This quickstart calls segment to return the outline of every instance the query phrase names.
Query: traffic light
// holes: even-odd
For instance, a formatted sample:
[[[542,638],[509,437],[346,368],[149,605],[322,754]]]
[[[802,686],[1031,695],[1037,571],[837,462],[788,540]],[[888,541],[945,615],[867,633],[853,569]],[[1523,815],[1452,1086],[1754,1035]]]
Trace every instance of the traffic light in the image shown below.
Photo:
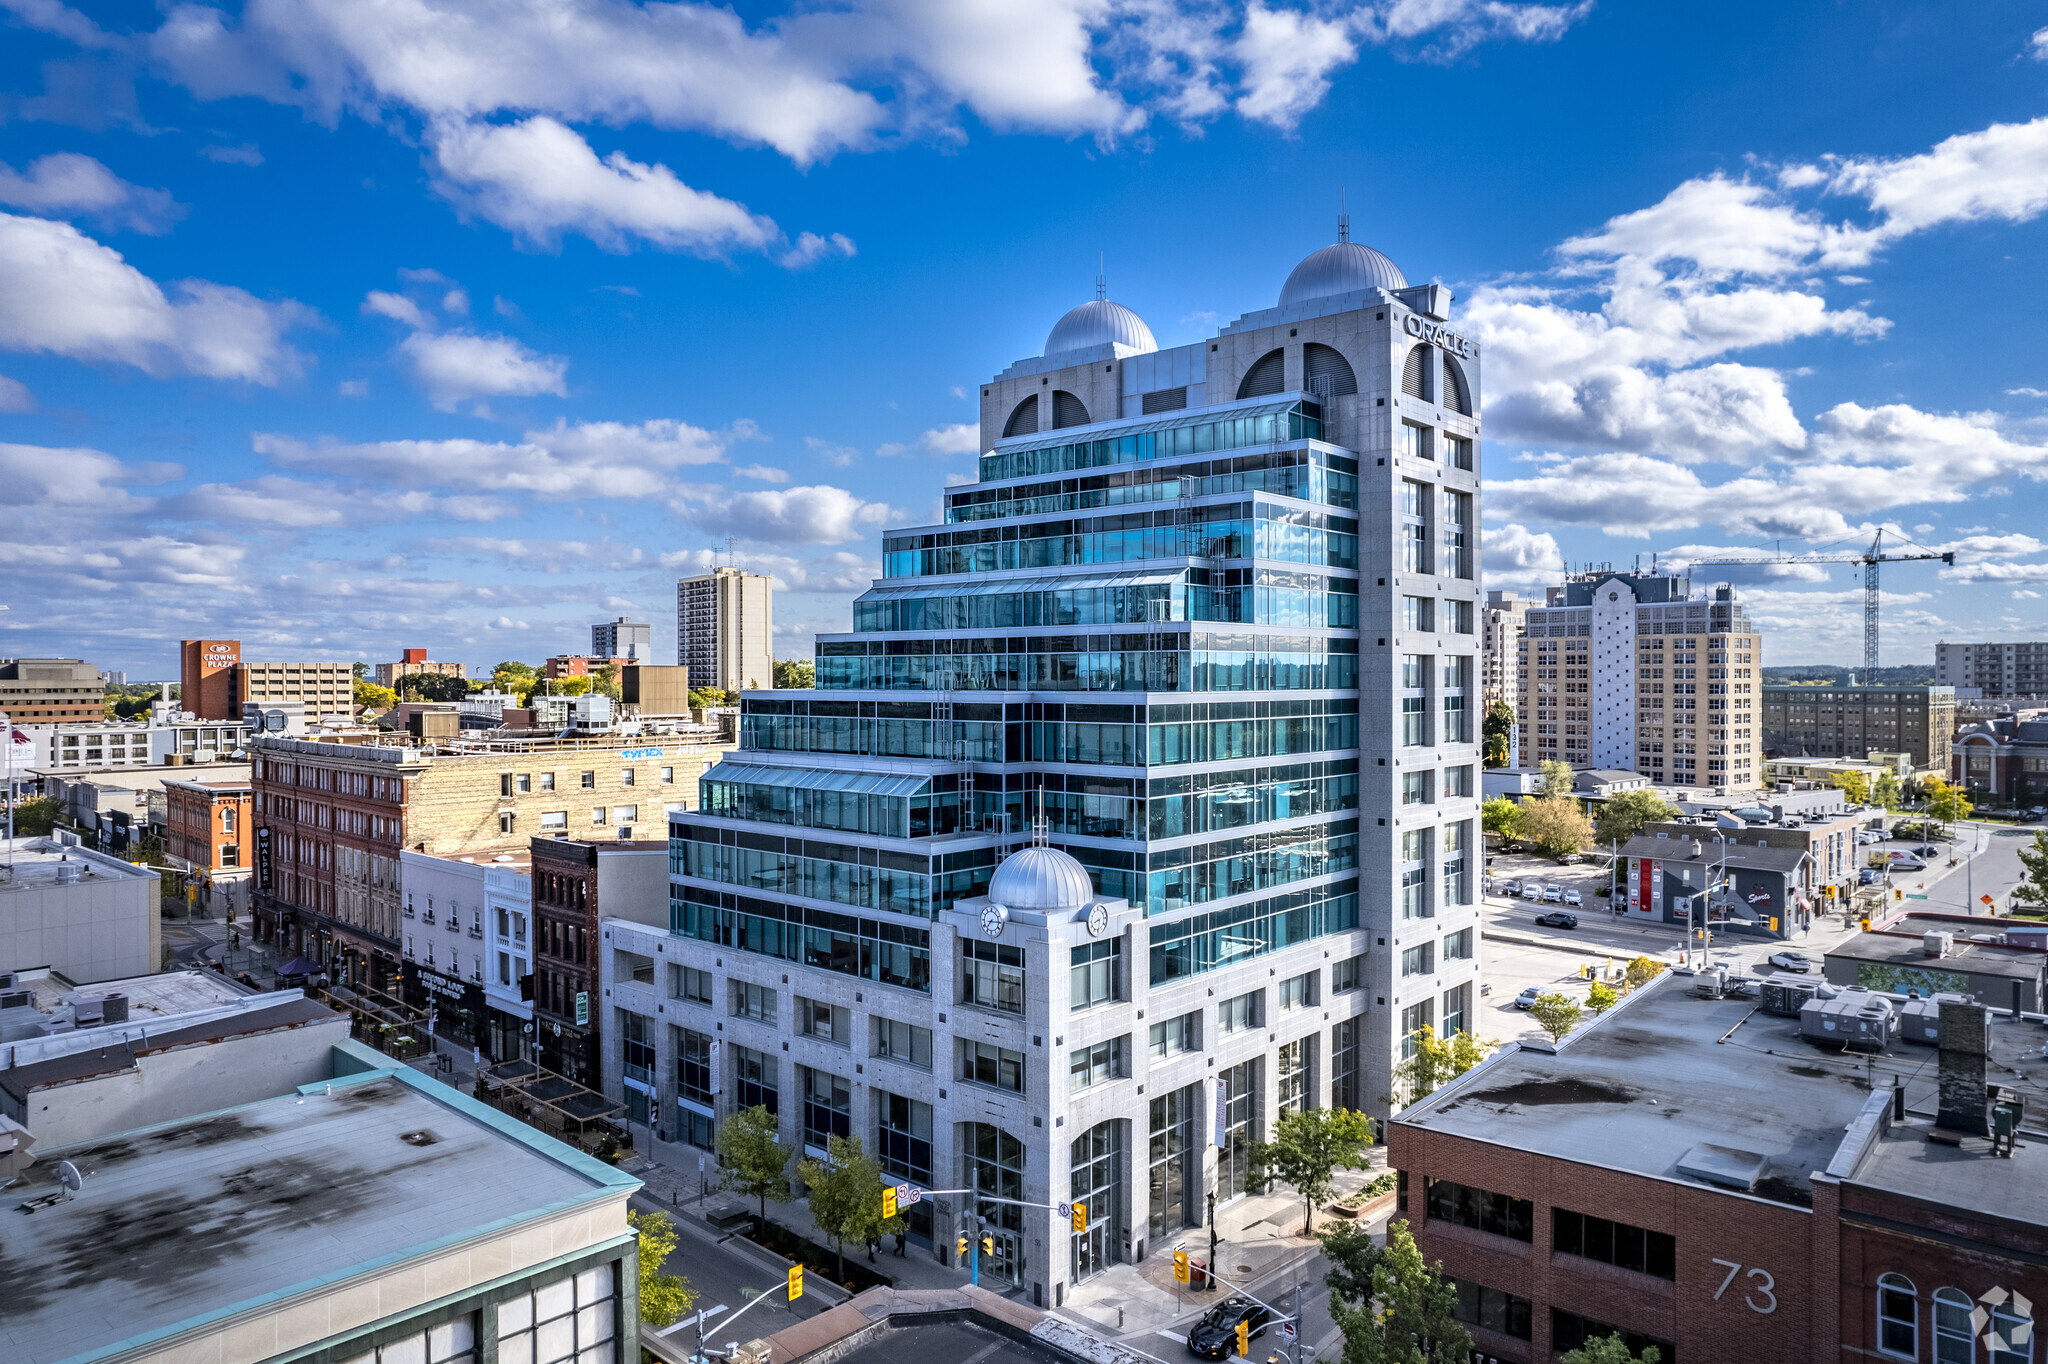
[[[1175,1251],[1174,1256],[1174,1278],[1177,1283],[1186,1284],[1190,1282],[1189,1254],[1184,1251]]]
[[[804,1269],[800,1264],[790,1267],[787,1276],[787,1297],[788,1301],[794,1301],[803,1296],[804,1287],[803,1280]]]
[[[885,1186],[882,1192],[882,1203],[883,1215],[885,1219],[896,1217],[898,1213],[897,1192],[894,1186]]]
[[[957,1237],[957,1258],[964,1260],[969,1254],[969,1238],[963,1234]]]
[[[992,1235],[984,1235],[981,1239],[981,1246],[983,1253],[993,1258],[995,1251],[994,1243]]]
[[[1241,1357],[1248,1355],[1249,1340],[1250,1332],[1249,1319],[1238,1321],[1236,1329],[1236,1339],[1238,1352]]]
[[[1085,1203],[1077,1203],[1072,1204],[1072,1230],[1077,1233],[1084,1233],[1087,1229],[1087,1212]]]
[[[1779,931],[1779,920],[1777,916],[1771,916],[1769,920],[1769,927],[1771,932],[1775,933]]]

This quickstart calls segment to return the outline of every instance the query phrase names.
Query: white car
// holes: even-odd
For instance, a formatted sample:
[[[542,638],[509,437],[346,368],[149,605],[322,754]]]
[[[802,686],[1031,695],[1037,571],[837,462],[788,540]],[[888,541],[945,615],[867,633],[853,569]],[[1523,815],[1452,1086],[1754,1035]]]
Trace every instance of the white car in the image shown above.
[[[1582,894],[1576,889],[1567,889],[1562,894],[1561,903],[1570,906],[1583,906]]]
[[[1543,900],[1543,891],[1540,885],[1534,882],[1523,885],[1521,892],[1521,899],[1533,902]]]
[[[1794,951],[1781,951],[1771,955],[1768,960],[1771,965],[1783,971],[1805,974],[1815,969],[1811,958],[1802,953]]]
[[[1542,901],[1550,903],[1562,903],[1563,888],[1557,884],[1543,886],[1541,893]]]
[[[1858,845],[1874,844],[1885,841],[1886,837],[1884,834],[1872,831],[1862,831],[1855,834],[1855,840]]]

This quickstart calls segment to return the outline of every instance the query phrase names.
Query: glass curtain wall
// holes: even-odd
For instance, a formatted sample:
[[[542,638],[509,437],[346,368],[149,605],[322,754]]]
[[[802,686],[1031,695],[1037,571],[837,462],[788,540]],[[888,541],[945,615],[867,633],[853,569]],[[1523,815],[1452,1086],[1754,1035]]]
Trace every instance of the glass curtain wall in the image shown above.
[[[1150,1237],[1155,1241],[1197,1221],[1201,1150],[1195,1139],[1200,1086],[1192,1085],[1150,1100],[1149,1178]]]
[[[1224,1070],[1221,1075],[1225,1108],[1224,1144],[1220,1152],[1217,1179],[1219,1201],[1233,1199],[1250,1191],[1246,1186],[1251,1167],[1249,1152],[1251,1145],[1259,1139],[1257,1122],[1264,1057],[1256,1057]]]
[[[1024,1198],[1024,1146],[1021,1140],[991,1124],[969,1124],[967,1154],[969,1185],[979,1193],[1019,1201]],[[1021,1282],[1025,1265],[1022,1209],[1014,1203],[978,1203],[985,1226],[997,1245],[993,1261],[982,1268],[1012,1282]]]
[[[1124,1150],[1122,1132],[1126,1124],[1121,1120],[1111,1120],[1097,1125],[1071,1143],[1070,1200],[1087,1208],[1087,1231],[1071,1234],[1070,1282],[1080,1282],[1121,1259],[1120,1228],[1123,1222]]]

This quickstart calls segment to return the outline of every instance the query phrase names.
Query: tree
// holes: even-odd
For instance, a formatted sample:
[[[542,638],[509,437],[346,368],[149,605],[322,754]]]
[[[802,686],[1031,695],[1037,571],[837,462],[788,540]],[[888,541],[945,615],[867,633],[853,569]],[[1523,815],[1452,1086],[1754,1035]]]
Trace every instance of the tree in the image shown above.
[[[1628,1348],[1618,1332],[1602,1338],[1588,1339],[1583,1345],[1565,1354],[1560,1364],[1660,1364],[1662,1354],[1656,1347],[1646,1346],[1641,1355],[1634,1354]]]
[[[615,701],[622,701],[622,693],[620,681],[620,665],[615,661],[608,660],[591,669],[591,693],[604,695]]]
[[[1889,812],[1897,810],[1902,800],[1901,784],[1895,774],[1888,771],[1879,775],[1870,795],[1870,801]]]
[[[1639,955],[1626,965],[1624,977],[1624,988],[1631,992],[1650,982],[1666,969],[1664,963],[1645,955]]]
[[[1575,793],[1575,779],[1573,770],[1568,763],[1554,759],[1543,761],[1540,765],[1542,784],[1541,795],[1547,798],[1570,798]]]
[[[1503,698],[1496,698],[1488,706],[1482,721],[1483,763],[1486,768],[1498,768],[1507,766],[1511,757],[1509,744],[1515,720],[1513,706]]]
[[[765,1227],[765,1202],[771,1198],[780,1203],[790,1201],[791,1193],[786,1175],[787,1153],[777,1142],[777,1118],[762,1105],[736,1111],[717,1129],[716,1148],[722,1170],[721,1187],[759,1200],[758,1222]]]
[[[2048,906],[2048,831],[2036,831],[2031,846],[2018,849],[2018,856],[2026,874],[2012,892],[2012,899]]]
[[[1870,795],[1870,783],[1867,774],[1861,771],[1852,770],[1835,774],[1832,780],[1832,784],[1843,791],[1846,798],[1852,804],[1860,805],[1869,803]]]
[[[1443,1275],[1441,1262],[1431,1265],[1423,1259],[1404,1218],[1388,1224],[1385,1247],[1377,1246],[1369,1229],[1354,1222],[1337,1222],[1321,1235],[1324,1254],[1331,1267],[1326,1275],[1332,1317],[1344,1337],[1343,1364],[1464,1364],[1472,1352],[1472,1339],[1455,1317],[1457,1290]]]
[[[1482,1060],[1493,1045],[1474,1038],[1470,1032],[1461,1030],[1449,1039],[1439,1038],[1433,1026],[1427,1025],[1411,1034],[1416,1046],[1415,1053],[1394,1068],[1393,1077],[1397,1094],[1403,1096],[1399,1101],[1403,1106],[1418,1102],[1442,1085],[1470,1070]]]
[[[1485,800],[1481,806],[1482,826],[1485,831],[1504,838],[1516,837],[1520,822],[1520,804],[1504,795]]]
[[[1335,1171],[1340,1168],[1353,1169],[1364,1167],[1374,1130],[1371,1118],[1350,1108],[1284,1111],[1274,1126],[1272,1141],[1253,1143],[1249,1150],[1250,1166],[1245,1188],[1249,1193],[1276,1179],[1294,1188],[1304,1198],[1306,1206],[1304,1236],[1313,1234],[1313,1209],[1331,1196]]]
[[[1923,785],[1928,804],[1928,813],[1931,819],[1944,823],[1960,822],[1969,818],[1973,808],[1963,789],[1939,777],[1929,777],[1924,780]]]
[[[16,835],[22,837],[41,837],[49,835],[62,812],[62,808],[56,797],[38,796],[20,802],[14,806],[13,822]]]
[[[677,1243],[678,1231],[667,1216],[658,1212],[643,1213],[628,1210],[629,1225],[638,1233],[639,1307],[642,1320],[659,1327],[671,1325],[690,1311],[698,1296],[683,1276],[662,1272],[665,1261]]]
[[[364,680],[368,678],[371,672],[370,665],[363,661],[357,661],[352,664],[352,677],[356,680]]]
[[[811,660],[799,659],[774,660],[773,667],[773,685],[775,689],[811,689],[815,687],[815,665]]]
[[[1592,822],[1596,841],[1607,846],[1625,844],[1640,833],[1645,824],[1675,819],[1680,812],[1650,789],[1639,789],[1619,793],[1601,802]]]
[[[521,703],[539,679],[539,670],[532,666],[518,661],[509,660],[501,662],[494,667],[492,674],[492,683],[497,690],[520,695]]]
[[[1619,996],[1613,988],[1604,982],[1596,980],[1590,987],[1588,998],[1588,1007],[1597,1015],[1603,1014],[1619,1001]]]
[[[1538,996],[1529,1009],[1530,1015],[1538,1025],[1556,1041],[1560,1041],[1579,1024],[1582,1016],[1581,1005],[1562,993],[1548,993]]]
[[[370,712],[381,713],[388,711],[398,704],[398,695],[391,689],[361,680],[356,680],[353,685],[353,700],[357,707]]]
[[[1519,832],[1522,838],[1533,843],[1546,854],[1555,857],[1580,850],[1593,838],[1593,826],[1575,798],[1568,796],[1545,796],[1539,799],[1524,801],[1520,808]]]
[[[838,1278],[844,1280],[844,1244],[848,1242],[863,1246],[901,1225],[901,1219],[883,1217],[883,1173],[878,1162],[864,1152],[860,1138],[834,1136],[829,1139],[827,1159],[804,1158],[798,1165],[798,1178],[807,1190],[810,1212],[820,1231],[832,1242],[839,1261]]]
[[[692,688],[690,695],[690,706],[694,709],[709,709],[727,706],[736,703],[733,694],[723,689],[715,687]]]
[[[400,677],[398,691],[408,700],[439,702],[459,701],[470,693],[467,679],[455,676],[413,673]]]
[[[588,676],[572,676],[543,681],[535,689],[554,696],[574,697],[590,694],[593,689],[593,679]]]

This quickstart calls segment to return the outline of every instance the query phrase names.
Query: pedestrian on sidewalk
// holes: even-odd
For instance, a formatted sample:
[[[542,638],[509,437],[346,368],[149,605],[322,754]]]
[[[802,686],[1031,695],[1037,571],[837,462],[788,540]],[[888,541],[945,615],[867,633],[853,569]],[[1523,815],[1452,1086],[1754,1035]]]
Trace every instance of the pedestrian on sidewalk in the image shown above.
[[[906,1233],[899,1229],[895,1234],[895,1248],[893,1254],[900,1258],[906,1258]]]
[[[876,1263],[876,1253],[879,1248],[879,1238],[871,1236],[867,1240],[867,1253],[870,1263]]]

